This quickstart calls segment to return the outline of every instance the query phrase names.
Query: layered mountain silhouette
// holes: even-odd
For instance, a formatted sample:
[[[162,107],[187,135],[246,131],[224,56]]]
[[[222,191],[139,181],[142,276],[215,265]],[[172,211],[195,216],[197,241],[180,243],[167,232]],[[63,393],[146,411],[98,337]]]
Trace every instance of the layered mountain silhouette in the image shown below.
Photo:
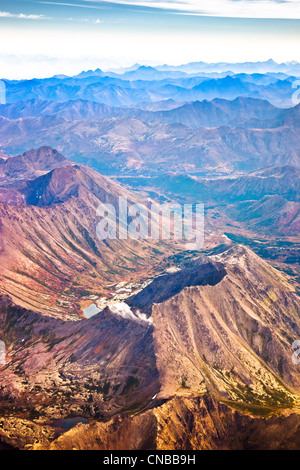
[[[209,127],[216,127],[224,125],[250,127],[254,122],[267,127],[274,119],[274,128],[280,119],[294,118],[295,114],[293,108],[286,111],[275,107],[265,100],[239,97],[232,101],[220,99],[197,101],[182,105],[171,100],[165,100],[152,105],[139,104],[135,107],[129,108],[114,107],[94,102],[82,100],[73,100],[60,103],[53,101],[29,100],[0,106],[0,115],[9,119],[14,119],[37,116],[57,115],[71,121],[82,120],[100,120],[115,117],[121,117],[134,118],[153,123],[157,122],[183,124],[190,128]],[[154,109],[158,107],[164,109]]]
[[[187,75],[181,72],[168,72],[156,70],[150,67],[141,67],[133,71],[129,71],[123,74],[91,72],[74,77],[54,77],[46,79],[41,79],[14,81],[6,81],[6,91],[7,101],[15,103],[19,101],[36,99],[43,100],[53,100],[59,102],[78,99],[89,100],[112,106],[123,106],[134,105],[143,101],[157,101],[165,99],[174,99],[178,101],[191,101],[217,98],[234,99],[241,96],[256,98],[267,99],[275,105],[286,106],[292,105],[291,97],[293,93],[292,84],[297,76],[293,73],[274,75],[274,80],[264,80],[264,75],[254,74],[247,75],[235,74],[229,71],[220,73]]]
[[[269,166],[299,165],[299,107],[297,99],[297,75],[287,74],[280,70],[297,69],[297,64],[278,65],[272,62],[259,64],[258,72],[247,73],[251,64],[241,68],[239,73],[220,71],[226,64],[218,64],[219,71],[211,74],[191,73],[193,66],[203,68],[203,64],[190,64],[190,73],[163,67],[159,68],[137,66],[123,73],[95,71],[88,71],[73,77],[56,76],[51,78],[17,81],[6,81],[6,104],[0,105],[0,129],[1,149],[8,155],[22,154],[29,148],[51,146],[73,161],[91,166],[101,173],[111,175],[128,173],[148,176],[171,170],[183,173],[209,172],[230,173],[234,171],[247,172]],[[265,67],[270,67],[269,73],[259,73]]]

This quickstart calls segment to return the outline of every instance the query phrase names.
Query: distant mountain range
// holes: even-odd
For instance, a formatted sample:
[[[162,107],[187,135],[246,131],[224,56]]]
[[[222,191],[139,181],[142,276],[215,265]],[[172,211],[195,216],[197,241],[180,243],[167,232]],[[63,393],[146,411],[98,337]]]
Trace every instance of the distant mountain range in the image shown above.
[[[139,103],[172,99],[180,102],[219,98],[232,100],[240,96],[264,99],[270,101],[273,105],[285,107],[293,105],[292,97],[294,92],[293,85],[298,75],[285,75],[277,77],[260,74],[244,74],[218,75],[213,77],[197,76],[190,76],[175,78],[165,78],[163,72],[157,71],[156,78],[150,79],[132,79],[135,77],[101,75],[92,73],[84,76],[27,80],[19,81],[4,80],[6,87],[6,99],[8,103],[36,99],[41,100],[62,102],[79,99],[101,103],[111,106],[135,106]]]
[[[0,364],[0,448],[37,449],[263,449],[300,448],[300,389],[299,368],[293,359],[293,342],[300,338],[300,241],[300,104],[294,99],[300,71],[298,63],[278,64],[271,61],[252,64],[214,64],[194,63],[176,67],[168,66],[150,67],[137,65],[127,70],[104,72],[99,69],[72,77],[60,76],[30,80],[5,80],[7,104],[0,104],[0,345],[5,347]],[[176,238],[98,239],[96,228],[100,220],[96,209],[104,202],[117,208],[120,196],[126,197],[129,204],[143,202],[148,213],[152,202],[195,205],[204,202],[204,246],[195,248]],[[173,224],[162,216],[162,229]],[[158,227],[160,217],[156,214],[153,222]],[[133,222],[134,216],[128,214],[126,223]]]
[[[117,71],[106,71],[104,72],[100,69],[86,71],[79,74],[75,77],[84,78],[92,76],[101,76],[121,77],[125,79],[131,78],[136,80],[141,79],[155,79],[159,77],[177,77],[202,73],[206,74],[235,73],[235,74],[242,73],[253,74],[257,73],[264,74],[277,74],[300,75],[300,64],[294,61],[285,63],[277,63],[271,59],[267,61],[235,63],[221,62],[217,63],[193,62],[187,64],[177,65],[167,65],[147,66],[136,64],[131,67],[120,69]]]
[[[208,172],[213,170],[227,174],[233,171],[249,171],[268,166],[299,166],[300,137],[298,123],[298,113],[289,119],[289,125],[276,127],[276,117],[272,122],[271,128],[249,128],[225,126],[217,127],[202,127],[198,129],[192,129],[180,124],[150,123],[134,118],[112,118],[100,120],[82,120],[70,121],[59,115],[23,118],[11,120],[0,117],[0,138],[3,150],[9,154],[21,153],[30,148],[47,145],[57,149],[67,157],[79,163],[84,163],[105,174],[122,176],[120,174],[142,175],[146,176],[161,174],[161,171],[171,171],[195,174]],[[199,116],[195,105],[195,114],[187,114],[184,107],[181,117],[194,122]],[[212,108],[212,115],[206,119],[220,118],[215,106],[204,103],[203,108]],[[277,111],[266,105],[267,111],[277,113]],[[176,109],[167,113],[174,113],[173,118],[177,120]],[[220,112],[221,116],[226,114]]]
[[[51,146],[78,163],[87,164],[103,174],[112,175],[124,173],[147,176],[167,171],[195,174],[213,171],[226,174],[236,171],[251,171],[268,166],[299,166],[299,106],[292,99],[296,91],[297,75],[284,74],[283,70],[297,69],[298,64],[288,64],[281,68],[272,62],[257,64],[258,71],[249,70],[253,64],[247,64],[237,73],[214,72],[214,76],[206,76],[199,73],[188,74],[164,67],[160,70],[152,67],[137,66],[123,73],[95,71],[84,72],[74,77],[57,76],[46,79],[6,81],[6,92],[7,104],[0,105],[0,150],[9,155],[23,154],[29,148]],[[269,67],[268,73],[262,73],[263,67]]]
[[[165,107],[170,109],[158,109],[120,108],[83,100],[73,100],[60,103],[53,101],[29,100],[0,106],[0,115],[12,120],[20,118],[44,116],[61,116],[68,120],[101,120],[109,118],[133,118],[152,123],[158,123],[183,124],[190,128],[196,129],[202,127],[217,127],[227,125],[234,127],[240,126],[249,127],[256,125],[260,127],[275,126],[280,122],[300,115],[298,107],[285,110],[272,106],[268,101],[259,99],[239,97],[232,101],[221,99],[207,100],[175,105],[172,100],[158,102],[156,106],[161,108]]]
[[[300,106],[294,98],[297,91],[297,76],[257,71],[249,74],[247,67],[238,73],[225,74],[221,72],[209,77],[196,73],[191,75],[180,72],[159,70],[152,67],[138,66],[122,74],[103,72],[99,69],[82,73],[75,77],[57,76],[45,79],[6,81],[6,94],[7,104],[0,105],[0,150],[9,155],[23,154],[29,148],[51,146],[78,163],[84,163],[107,175],[131,174],[148,176],[170,171],[193,174],[215,171],[226,174],[236,171],[251,171],[268,166],[299,166],[299,146]],[[277,66],[272,62],[268,62],[271,69]],[[258,68],[263,68],[267,64],[258,64]],[[294,68],[298,64],[288,64]],[[171,76],[166,77],[167,71]]]
[[[267,61],[255,62],[232,63],[222,62],[216,63],[194,62],[178,66],[170,66],[168,65],[158,66],[157,69],[162,70],[179,70],[187,72],[185,73],[213,72],[224,72],[229,70],[236,73],[261,73],[265,74],[269,72],[276,73],[300,74],[300,64],[294,61],[285,63],[277,63],[271,59]]]

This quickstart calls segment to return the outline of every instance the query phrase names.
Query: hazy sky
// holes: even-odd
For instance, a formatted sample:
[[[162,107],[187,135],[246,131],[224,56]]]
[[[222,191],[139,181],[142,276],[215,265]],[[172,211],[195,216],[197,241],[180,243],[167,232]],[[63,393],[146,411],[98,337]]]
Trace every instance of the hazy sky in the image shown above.
[[[201,60],[211,62],[228,61],[226,62],[265,60],[272,58],[278,62],[296,60],[300,62],[300,0],[116,0],[112,1],[86,0],[43,1],[33,0],[0,0],[0,76],[10,78],[25,78],[48,76],[58,73],[73,74],[85,70],[98,67],[105,69],[110,67],[127,66],[138,62],[152,65],[165,63],[178,64]]]

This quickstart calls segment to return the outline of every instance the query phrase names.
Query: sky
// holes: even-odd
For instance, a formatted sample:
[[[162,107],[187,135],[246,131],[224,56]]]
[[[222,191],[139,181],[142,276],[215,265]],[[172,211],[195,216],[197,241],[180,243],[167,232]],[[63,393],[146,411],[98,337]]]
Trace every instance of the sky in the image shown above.
[[[0,0],[0,76],[11,79],[45,77],[60,74],[72,75],[84,70],[99,68],[104,70],[130,66],[137,63],[153,66],[166,63],[176,65],[194,61],[217,62],[238,62],[267,60],[271,58],[277,62],[300,61],[300,0],[100,0]]]

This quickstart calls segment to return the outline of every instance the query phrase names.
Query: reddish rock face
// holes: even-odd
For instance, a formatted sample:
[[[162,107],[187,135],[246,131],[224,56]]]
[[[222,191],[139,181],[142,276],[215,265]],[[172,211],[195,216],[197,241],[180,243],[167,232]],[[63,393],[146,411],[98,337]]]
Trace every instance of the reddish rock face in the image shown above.
[[[52,442],[49,447],[38,444],[34,448],[49,448],[53,450],[69,450],[73,449],[96,450],[182,450],[274,450],[285,449],[294,450],[299,448],[300,442],[298,430],[300,417],[296,414],[290,413],[283,417],[271,417],[264,419],[247,415],[233,409],[209,396],[205,395],[200,397],[176,397],[162,405],[132,418],[124,416],[115,418],[107,423],[96,423],[88,425],[79,425]]]
[[[69,322],[43,316],[17,307],[3,297],[1,304],[1,330],[5,333],[7,350],[7,364],[1,371],[1,403],[8,412],[13,397],[13,405],[27,420],[33,417],[32,413],[42,416],[46,425],[56,418],[70,416],[82,416],[91,420],[100,420],[123,412],[140,411],[139,417],[116,418],[107,424],[80,425],[51,444],[52,448],[67,448],[72,445],[79,448],[172,448],[247,448],[265,448],[260,435],[263,429],[269,437],[268,446],[273,447],[273,421],[258,420],[243,415],[241,411],[260,415],[278,413],[297,406],[300,387],[297,368],[291,361],[291,342],[300,335],[299,313],[300,302],[286,278],[244,247],[236,246],[209,258],[210,268],[203,258],[187,264],[180,272],[160,277],[129,302],[133,308],[146,306],[153,323],[134,320],[134,315],[128,319],[107,308],[89,320]],[[232,433],[224,439],[215,435],[214,426],[219,427],[225,415]],[[122,429],[135,428],[139,422],[145,432],[137,434],[134,430],[129,444]],[[177,286],[178,276],[191,280],[178,292]],[[280,419],[285,427],[298,418],[289,415]],[[222,273],[220,277],[211,282],[211,270]],[[43,440],[36,446],[46,448],[50,445],[51,436],[48,441]],[[200,417],[208,414],[215,425],[208,424]],[[294,434],[289,446],[296,445],[298,437]],[[200,438],[204,428],[207,433],[205,441]],[[149,304],[149,295],[152,291],[153,305]],[[287,445],[283,438],[276,446]],[[226,401],[229,406],[220,405],[219,400]],[[3,431],[4,442],[11,443]],[[161,290],[165,288],[166,296],[161,298]],[[209,393],[214,399],[200,396]],[[20,429],[26,423],[19,420]],[[93,441],[88,444],[87,435]],[[154,292],[160,292],[156,299]],[[240,412],[232,411],[231,406]]]
[[[154,261],[154,250],[157,246],[157,242],[151,240],[139,243],[133,240],[99,240],[96,233],[96,228],[100,219],[95,212],[101,203],[109,203],[117,207],[119,196],[127,197],[129,204],[140,202],[141,198],[118,184],[85,166],[74,164],[52,149],[43,148],[27,152],[23,156],[9,158],[4,170],[6,187],[0,188],[0,259],[1,267],[0,278],[1,292],[10,296],[16,304],[44,314],[66,318],[80,319],[83,315],[83,308],[89,305],[87,301],[82,305],[82,298],[92,294],[97,296],[110,295],[111,288],[106,286],[126,280],[137,281],[152,274],[156,265],[166,254],[176,252],[177,248],[164,242]]]
[[[197,257],[179,250],[176,244],[159,243],[149,240],[140,243],[130,240],[99,241],[96,236],[96,209],[100,202],[115,203],[123,194],[132,202],[139,202],[141,197],[87,167],[67,161],[58,153],[46,147],[0,162],[3,182],[0,192],[0,341],[5,341],[5,358],[0,367],[0,447],[58,449],[203,449],[296,448],[298,443],[300,381],[297,365],[293,363],[291,344],[300,337],[300,302],[289,277],[275,269],[245,246],[226,244]],[[145,287],[122,303],[104,307],[91,319],[83,319],[82,309],[91,304],[94,296],[109,295],[112,284],[120,294],[125,282],[146,279]],[[186,260],[177,262],[175,272],[156,272],[155,262],[168,264],[175,258]],[[257,190],[279,170],[270,169],[263,175],[253,175]],[[244,179],[229,182],[241,194],[252,185]],[[73,418],[76,427],[66,432],[63,426],[57,427],[52,423],[63,423],[66,418]],[[288,167],[281,170],[285,175],[291,171]],[[289,432],[289,439],[279,429]]]
[[[71,162],[58,152],[50,147],[41,147],[41,148],[28,151],[21,155],[0,160],[0,180],[1,186],[10,185],[17,181],[25,181],[33,178],[50,171],[55,168],[59,168],[64,166],[71,165]]]

